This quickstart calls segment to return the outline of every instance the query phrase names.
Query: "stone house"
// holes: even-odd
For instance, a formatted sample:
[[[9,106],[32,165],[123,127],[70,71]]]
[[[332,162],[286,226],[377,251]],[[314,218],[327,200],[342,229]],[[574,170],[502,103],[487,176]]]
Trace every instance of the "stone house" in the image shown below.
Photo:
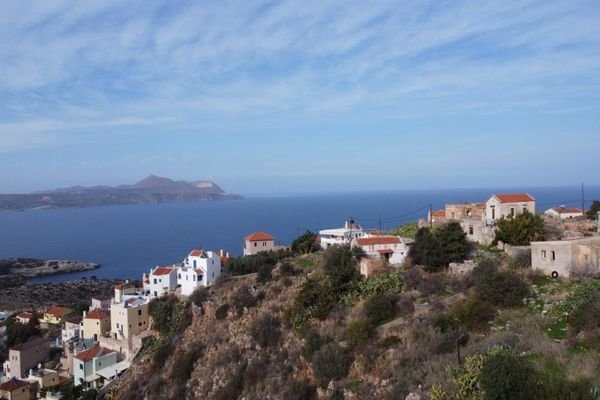
[[[31,390],[31,386],[29,382],[17,379],[13,377],[4,383],[0,384],[0,398],[8,400],[30,400],[32,397]]]
[[[48,359],[50,348],[48,340],[46,338],[38,337],[33,337],[26,342],[9,349],[8,358],[4,364],[4,371],[7,377],[14,377],[18,379],[22,379],[26,377],[26,372],[30,369],[35,368],[39,363],[44,362]]]
[[[488,223],[493,225],[498,219],[512,217],[528,212],[534,215],[536,211],[535,204],[535,199],[530,195],[526,193],[518,193],[516,194],[493,194],[486,202],[486,208],[485,213]]]
[[[555,218],[564,219],[571,219],[583,216],[583,211],[578,208],[568,208],[561,206],[562,207],[557,207],[549,209],[544,212],[545,215]]]
[[[366,256],[360,261],[360,270],[363,275],[367,277],[373,274],[380,267],[384,265],[400,265],[408,255],[409,249],[409,244],[413,241],[393,235],[371,235],[364,237],[356,238],[352,240],[351,247],[359,247],[365,252]]]
[[[531,246],[532,268],[541,270],[545,273],[554,277],[568,277],[572,274],[591,274],[600,272],[600,237],[587,238],[570,240],[539,242],[532,242]]]
[[[267,233],[263,232],[254,232],[244,238],[243,253],[244,256],[253,255],[265,251],[274,251],[278,249],[275,245],[275,238],[271,235]]]

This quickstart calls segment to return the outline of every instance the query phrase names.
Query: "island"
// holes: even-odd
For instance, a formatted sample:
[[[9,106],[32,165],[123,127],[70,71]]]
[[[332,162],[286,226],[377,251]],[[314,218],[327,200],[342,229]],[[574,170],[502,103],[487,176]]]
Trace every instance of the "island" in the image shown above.
[[[203,180],[190,182],[181,180],[177,181],[167,178],[152,175],[132,185],[107,186],[77,186],[25,194],[0,194],[0,210],[20,210],[52,208],[84,207],[114,205],[171,203],[192,202],[215,200],[233,200],[242,199],[240,195],[228,193],[212,181]]]

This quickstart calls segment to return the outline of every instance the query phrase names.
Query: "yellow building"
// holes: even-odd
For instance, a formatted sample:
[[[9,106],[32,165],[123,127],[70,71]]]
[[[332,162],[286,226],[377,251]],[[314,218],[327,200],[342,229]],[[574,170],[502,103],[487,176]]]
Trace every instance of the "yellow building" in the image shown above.
[[[111,321],[110,314],[106,311],[99,309],[95,309],[88,313],[84,313],[82,332],[82,337],[85,339],[91,339],[98,342],[98,339],[102,334],[111,330]]]
[[[30,400],[31,396],[30,383],[13,378],[0,385],[0,398],[10,400]]]
[[[110,318],[111,324],[111,337],[118,340],[131,337],[138,334],[148,329],[150,324],[149,317],[148,298],[137,295],[124,295],[119,303],[114,302],[111,306]]]
[[[39,321],[42,323],[52,324],[57,325],[62,323],[62,319],[65,315],[69,314],[72,310],[68,308],[64,307],[56,306],[51,306],[48,310],[44,312],[42,317]]]

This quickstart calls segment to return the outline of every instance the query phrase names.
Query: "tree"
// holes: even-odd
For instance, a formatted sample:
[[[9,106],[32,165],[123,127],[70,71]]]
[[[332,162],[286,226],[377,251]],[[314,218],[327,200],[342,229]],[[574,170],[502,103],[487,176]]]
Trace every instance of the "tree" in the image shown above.
[[[544,240],[544,223],[542,217],[528,212],[526,212],[515,217],[502,218],[498,220],[494,243],[495,245],[500,241],[507,244],[515,246],[524,246],[528,245],[533,241],[539,241]]]
[[[415,222],[411,222],[398,227],[394,228],[390,231],[390,234],[395,235],[402,236],[400,237],[410,238],[414,239],[419,229],[417,223]]]
[[[506,352],[502,352],[488,356],[484,363],[479,380],[485,394],[484,398],[487,400],[521,400],[540,398],[535,395],[535,383],[534,376],[535,372],[526,360],[513,354]]]
[[[471,250],[471,244],[466,240],[466,235],[458,222],[452,222],[433,230],[426,228],[419,229],[415,236],[415,242],[412,247],[409,254],[415,264],[424,265],[426,270],[433,272],[439,271],[441,268],[446,267],[452,262],[461,262],[465,260]]]
[[[272,346],[278,343],[281,335],[280,322],[277,318],[268,313],[261,316],[254,321],[250,329],[251,337],[262,347],[267,347]]]
[[[590,208],[587,213],[587,216],[588,218],[593,220],[597,218],[598,212],[600,212],[600,201],[598,200],[594,200]]]
[[[350,248],[350,246],[333,246],[324,251],[324,258],[325,262],[324,269],[326,275],[331,285],[332,293],[337,300],[344,294],[350,292],[356,285],[361,278],[360,272],[357,267],[357,258]]]
[[[352,361],[350,355],[336,342],[332,342],[325,345],[313,355],[312,362],[313,371],[316,379],[320,386],[324,387],[332,380],[338,380],[346,376]]]
[[[291,249],[294,254],[308,254],[314,252],[319,249],[316,244],[317,234],[308,230],[301,235],[292,242]]]

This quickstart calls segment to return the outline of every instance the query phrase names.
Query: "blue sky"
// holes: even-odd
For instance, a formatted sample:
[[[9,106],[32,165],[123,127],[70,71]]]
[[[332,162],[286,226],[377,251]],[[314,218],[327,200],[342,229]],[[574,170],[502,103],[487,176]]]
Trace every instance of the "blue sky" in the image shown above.
[[[0,192],[20,192],[80,184],[116,184],[134,182],[151,173],[179,179],[213,179],[230,192],[271,193],[449,187],[551,186],[600,183],[600,9],[599,1],[293,1],[112,1],[8,0],[0,2]]]

